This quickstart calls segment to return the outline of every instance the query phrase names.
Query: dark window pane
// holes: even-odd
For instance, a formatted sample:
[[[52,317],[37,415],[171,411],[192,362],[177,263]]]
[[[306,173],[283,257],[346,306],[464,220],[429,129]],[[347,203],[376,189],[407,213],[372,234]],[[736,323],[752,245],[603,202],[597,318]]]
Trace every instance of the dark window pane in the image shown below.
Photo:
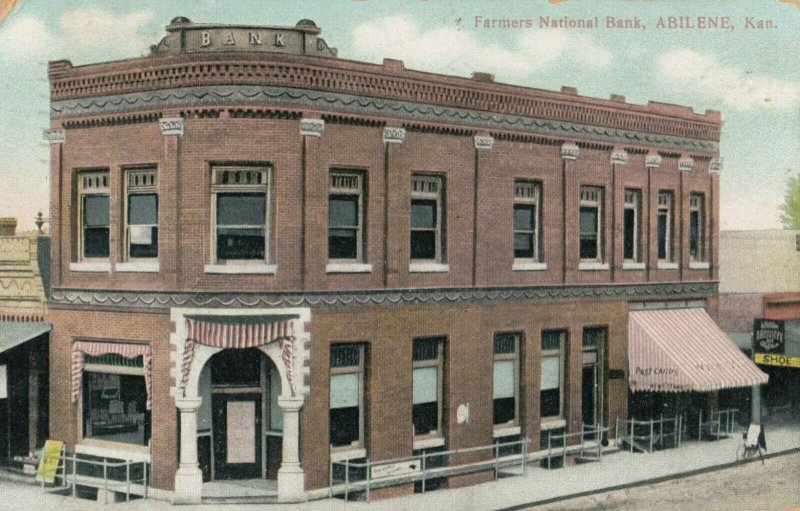
[[[695,260],[699,258],[699,249],[700,243],[699,239],[700,235],[700,230],[699,211],[690,211],[690,236],[689,240],[690,248],[690,257]]]
[[[564,336],[561,331],[546,331],[542,333],[542,343],[541,350],[557,350],[561,348],[561,342]]]
[[[515,233],[514,238],[514,258],[531,258],[534,256],[533,245],[533,240],[534,242],[533,234],[527,233]]]
[[[518,205],[514,205],[514,230],[525,230],[530,231],[534,230],[534,206],[530,205]]]
[[[139,445],[147,445],[150,438],[150,413],[146,408],[147,395],[143,376],[85,372],[83,376],[83,421],[84,437],[116,442]]]
[[[328,254],[329,259],[357,259],[357,231],[350,229],[330,229],[329,234]]]
[[[109,257],[109,228],[107,227],[102,228],[96,227],[84,227],[84,239],[83,256],[87,258],[105,258]]]
[[[438,429],[438,402],[430,402],[428,403],[414,404],[412,410],[412,418],[414,426],[414,435],[423,435]]]
[[[515,353],[516,349],[516,342],[517,334],[497,334],[494,339],[494,354],[506,354]]]
[[[587,234],[597,234],[598,228],[598,210],[594,207],[580,207],[580,232],[582,235]]]
[[[348,408],[340,408],[330,409],[330,444],[335,447],[351,445],[352,442],[359,440],[359,407],[350,407]]]
[[[497,424],[506,423],[515,419],[515,398],[512,397],[508,398],[498,398],[493,400],[493,424]]]
[[[265,225],[265,196],[263,193],[249,194],[244,194],[226,193],[217,195],[217,225]]]
[[[635,210],[628,208],[624,210],[624,228],[623,257],[626,259],[633,259],[635,254],[634,248],[635,226]]]
[[[436,228],[436,201],[430,200],[412,200],[411,207],[411,228]]]
[[[345,367],[358,366],[360,357],[360,347],[354,344],[352,345],[339,345],[331,347],[330,362],[330,367]]]
[[[213,385],[260,386],[261,364],[261,354],[259,350],[251,348],[252,349],[232,349],[224,350],[214,355],[210,360],[211,380]]]
[[[83,225],[87,227],[109,227],[109,197],[106,195],[88,195],[83,197]]]
[[[560,391],[559,387],[554,389],[546,390],[541,391],[540,405],[541,403],[540,412],[540,417],[546,417],[560,415],[561,412],[560,407]]]
[[[596,236],[581,236],[580,243],[580,259],[598,259],[598,247],[597,240]]]
[[[335,195],[331,195],[329,201],[329,227],[354,227],[358,226],[358,196]]]
[[[606,330],[605,328],[585,328],[583,334],[583,338],[582,343],[584,347],[596,347],[601,346],[605,344]]]
[[[158,227],[148,227],[140,228],[135,227],[131,230],[130,247],[130,258],[152,258],[158,256]],[[142,233],[141,233],[137,234],[133,231],[136,229],[143,229]],[[146,235],[142,238],[138,238],[143,232]],[[148,238],[151,242],[147,242]]]
[[[422,339],[413,341],[412,356],[413,361],[418,361],[433,360],[437,358],[438,354],[439,339]]]
[[[657,219],[658,247],[658,259],[666,259],[667,255],[667,243],[668,245],[667,236],[668,236],[667,229],[667,212],[659,212]]]
[[[158,223],[157,212],[157,194],[130,194],[128,202],[128,221],[129,225],[153,225]]]
[[[232,259],[232,260],[255,259],[264,259],[265,244],[264,229],[230,228],[217,228],[217,258],[220,260]]]
[[[436,231],[411,231],[411,259],[436,259]]]

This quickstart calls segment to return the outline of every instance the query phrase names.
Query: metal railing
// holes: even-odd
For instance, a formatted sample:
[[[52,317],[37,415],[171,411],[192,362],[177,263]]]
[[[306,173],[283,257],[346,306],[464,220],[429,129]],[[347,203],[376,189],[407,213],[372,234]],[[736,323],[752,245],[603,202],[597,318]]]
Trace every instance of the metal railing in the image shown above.
[[[608,432],[609,428],[597,425],[589,425],[583,424],[581,432],[553,434],[552,432],[548,432],[547,439],[546,459],[548,469],[552,468],[552,459],[557,458],[561,458],[562,468],[566,463],[566,458],[568,454],[578,454],[579,458],[588,459],[586,452],[593,452],[593,457],[590,459],[595,459],[599,461],[602,457],[602,437],[603,433]],[[578,439],[581,441],[570,444],[569,439]]]
[[[698,410],[689,414],[692,415],[697,414],[697,440],[702,440],[704,433],[711,437],[718,439],[734,433],[736,428],[735,417],[739,410],[735,408],[729,408],[720,410],[712,410],[710,414],[704,414],[703,410]],[[686,420],[687,426],[690,421]]]
[[[378,488],[419,481],[423,494],[430,480],[440,478],[493,470],[495,479],[498,478],[502,468],[519,467],[522,475],[528,475],[528,455],[530,438],[514,442],[494,443],[493,445],[434,452],[425,452],[413,456],[375,462],[368,460],[361,463],[348,460],[331,461],[330,474],[330,496],[343,494],[346,501],[352,492],[363,491],[366,501],[370,501],[370,492]],[[452,463],[456,457],[478,453],[489,453],[492,457],[466,463]],[[501,455],[501,452],[510,448],[519,449],[519,454]]]
[[[615,431],[615,437],[618,447],[627,442],[632,453],[636,450],[652,453],[656,447],[661,448],[666,448],[668,442],[673,447],[678,447],[682,444],[683,433],[683,418],[680,414],[673,417],[662,417],[658,419],[640,420],[634,418],[624,419],[617,416]]]
[[[56,471],[56,480],[61,479],[61,488],[71,488],[71,493],[73,497],[77,496],[77,486],[91,487],[104,490],[105,503],[108,503],[108,491],[125,493],[127,503],[130,499],[132,486],[139,485],[143,487],[142,493],[144,498],[148,498],[148,465],[146,461],[136,462],[129,460],[123,460],[115,462],[103,458],[101,462],[76,455],[69,456],[63,455]],[[132,469],[140,474],[132,474]]]

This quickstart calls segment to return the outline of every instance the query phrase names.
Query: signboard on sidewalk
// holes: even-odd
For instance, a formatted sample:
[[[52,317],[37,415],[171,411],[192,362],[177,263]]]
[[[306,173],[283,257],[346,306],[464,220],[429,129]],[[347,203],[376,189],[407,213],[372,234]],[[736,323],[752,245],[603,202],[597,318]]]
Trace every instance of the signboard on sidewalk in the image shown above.
[[[52,440],[47,440],[44,445],[42,454],[37,473],[36,480],[45,483],[54,483],[59,463],[63,452],[64,444],[62,441]]]

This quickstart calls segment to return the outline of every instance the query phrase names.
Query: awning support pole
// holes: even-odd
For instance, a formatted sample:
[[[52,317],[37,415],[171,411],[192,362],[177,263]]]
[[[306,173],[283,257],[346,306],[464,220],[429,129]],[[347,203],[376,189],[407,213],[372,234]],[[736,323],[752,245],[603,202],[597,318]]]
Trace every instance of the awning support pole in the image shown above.
[[[751,424],[757,425],[761,425],[761,389],[760,385],[755,385],[752,387],[751,410]]]

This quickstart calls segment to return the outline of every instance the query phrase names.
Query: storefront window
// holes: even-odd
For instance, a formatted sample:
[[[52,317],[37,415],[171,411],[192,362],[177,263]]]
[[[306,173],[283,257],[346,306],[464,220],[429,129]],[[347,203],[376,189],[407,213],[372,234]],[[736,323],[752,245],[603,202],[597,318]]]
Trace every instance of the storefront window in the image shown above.
[[[147,394],[144,375],[122,374],[93,372],[87,369],[83,378],[83,438],[138,445],[148,445],[150,438],[150,411],[146,409]]]

